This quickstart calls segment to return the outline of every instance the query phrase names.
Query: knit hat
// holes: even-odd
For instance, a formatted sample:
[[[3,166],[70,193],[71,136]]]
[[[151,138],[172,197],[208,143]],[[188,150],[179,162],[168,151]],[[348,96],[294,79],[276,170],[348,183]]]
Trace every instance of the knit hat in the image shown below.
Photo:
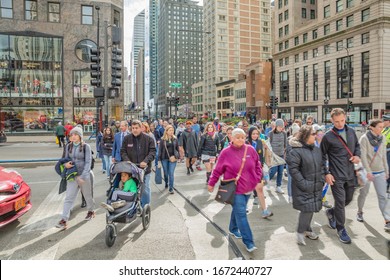
[[[275,121],[275,125],[278,127],[279,126],[280,127],[284,127],[284,121],[282,119],[278,119]]]
[[[81,127],[79,126],[74,127],[70,132],[70,135],[74,134],[79,135],[82,140],[83,136],[83,131]]]
[[[313,127],[313,129],[315,132],[320,131],[324,131],[324,128],[321,126],[317,124],[314,124]]]
[[[298,124],[297,123],[293,123],[291,127],[291,131],[292,135],[294,135],[299,132],[300,128]]]

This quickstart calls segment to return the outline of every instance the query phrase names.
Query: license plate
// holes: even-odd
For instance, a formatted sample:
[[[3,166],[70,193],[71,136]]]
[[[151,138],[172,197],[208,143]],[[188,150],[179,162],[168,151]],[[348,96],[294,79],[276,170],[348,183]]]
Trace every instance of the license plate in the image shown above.
[[[24,197],[21,198],[15,201],[15,207],[14,205],[15,211],[17,211],[21,209],[26,206],[26,198]]]

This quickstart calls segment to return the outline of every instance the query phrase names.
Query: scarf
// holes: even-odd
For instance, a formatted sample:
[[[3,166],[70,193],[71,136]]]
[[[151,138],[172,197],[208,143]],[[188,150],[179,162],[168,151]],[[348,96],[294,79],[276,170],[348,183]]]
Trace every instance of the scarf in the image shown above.
[[[368,139],[370,143],[373,147],[377,147],[382,143],[383,137],[382,135],[376,136],[370,131],[367,131],[366,134]]]

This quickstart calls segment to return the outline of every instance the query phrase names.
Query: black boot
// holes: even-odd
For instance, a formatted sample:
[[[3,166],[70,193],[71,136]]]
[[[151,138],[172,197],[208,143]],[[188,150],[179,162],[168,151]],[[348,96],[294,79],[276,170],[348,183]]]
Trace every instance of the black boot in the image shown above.
[[[190,175],[191,174],[190,169],[191,168],[187,168],[187,175]]]
[[[189,168],[191,172],[194,172],[192,165],[191,164]]]
[[[208,183],[211,175],[211,172],[206,172],[206,178],[207,176],[206,183]]]

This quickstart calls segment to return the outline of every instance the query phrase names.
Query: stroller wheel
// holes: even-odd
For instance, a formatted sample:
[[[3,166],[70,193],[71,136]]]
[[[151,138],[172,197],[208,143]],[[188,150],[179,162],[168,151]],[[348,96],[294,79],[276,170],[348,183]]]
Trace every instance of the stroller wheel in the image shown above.
[[[111,224],[106,226],[106,234],[105,238],[106,244],[108,247],[112,247],[115,242],[116,237],[116,233],[115,226]]]
[[[143,229],[146,230],[148,229],[150,223],[151,213],[150,205],[148,204],[144,206],[142,213],[142,221]]]

